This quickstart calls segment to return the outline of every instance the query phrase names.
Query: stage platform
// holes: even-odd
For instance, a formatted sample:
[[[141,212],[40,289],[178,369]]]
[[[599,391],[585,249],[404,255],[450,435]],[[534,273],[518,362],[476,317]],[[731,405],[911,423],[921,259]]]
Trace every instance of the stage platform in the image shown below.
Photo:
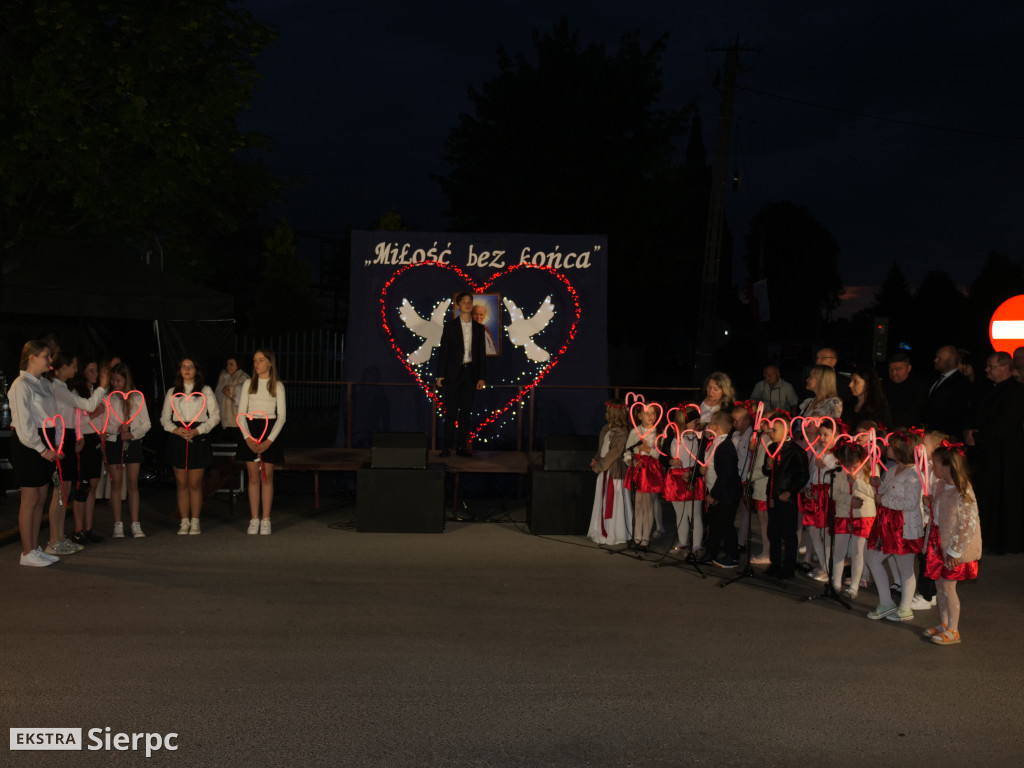
[[[428,452],[428,463],[436,465],[443,465],[446,472],[455,476],[455,487],[453,497],[453,509],[458,501],[459,476],[463,473],[483,473],[527,475],[530,465],[539,465],[542,460],[542,452],[500,451],[476,451],[470,456],[453,455],[442,458],[438,450]],[[319,472],[338,472],[355,471],[370,461],[370,449],[346,449],[326,447],[287,451],[285,463],[278,466],[276,471],[312,472],[314,476],[314,507],[320,509]]]

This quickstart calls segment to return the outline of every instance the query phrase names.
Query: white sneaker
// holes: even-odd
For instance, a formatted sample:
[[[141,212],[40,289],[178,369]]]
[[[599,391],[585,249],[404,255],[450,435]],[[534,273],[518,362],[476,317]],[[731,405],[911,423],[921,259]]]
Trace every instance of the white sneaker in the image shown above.
[[[917,611],[920,610],[927,610],[936,604],[935,597],[930,600],[923,597],[920,593],[916,593],[913,598],[911,605],[911,610]]]
[[[188,532],[191,535],[197,535],[201,534],[200,523],[199,518],[192,518],[191,521],[190,528]]]
[[[131,525],[131,530],[133,538],[145,538],[146,534],[142,530],[140,522],[133,522]]]
[[[48,544],[44,551],[45,554],[53,556],[65,556],[77,553],[74,545],[67,540],[65,540],[52,545]]]
[[[818,582],[825,582],[829,580],[829,575],[825,569],[819,567],[813,570],[808,574],[809,578]]]
[[[76,552],[84,551],[85,546],[78,543],[71,539],[66,538],[64,541],[64,544],[73,548],[75,553]]]
[[[188,518],[182,518],[178,532],[177,531],[178,535],[188,535],[190,531],[190,523]]]
[[[58,562],[60,558],[58,556],[47,554],[41,549],[43,548],[37,546],[35,550],[33,550],[39,557],[46,561],[50,563],[54,563]]]
[[[45,567],[51,565],[60,558],[48,559],[44,558],[38,550],[33,550],[26,554],[21,554],[20,559],[20,565],[34,567]]]
[[[115,538],[124,538],[123,522],[115,522],[114,525],[112,537]]]
[[[260,523],[260,535],[271,535],[271,522],[269,518],[263,518]]]
[[[260,526],[260,522],[259,518],[252,518],[249,523],[247,531],[248,535],[255,535],[259,533]]]

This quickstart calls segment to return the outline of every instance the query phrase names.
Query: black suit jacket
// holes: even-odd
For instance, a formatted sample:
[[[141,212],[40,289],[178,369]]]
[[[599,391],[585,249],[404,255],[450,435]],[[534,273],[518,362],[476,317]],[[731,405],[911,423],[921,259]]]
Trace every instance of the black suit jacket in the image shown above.
[[[714,466],[716,477],[714,486],[708,490],[709,496],[726,509],[735,508],[739,503],[742,492],[742,483],[738,471],[738,455],[735,447],[728,435],[715,449],[712,459]]]
[[[954,371],[945,381],[928,394],[922,417],[923,425],[926,429],[947,432],[956,443],[960,441],[967,422],[969,404],[972,392],[970,381],[960,371]]]
[[[444,323],[439,353],[437,375],[446,379],[454,378],[461,368],[464,355],[464,340],[460,318],[453,318]],[[470,374],[474,383],[479,380],[485,379],[484,366],[486,355],[484,326],[471,320],[472,336]]]

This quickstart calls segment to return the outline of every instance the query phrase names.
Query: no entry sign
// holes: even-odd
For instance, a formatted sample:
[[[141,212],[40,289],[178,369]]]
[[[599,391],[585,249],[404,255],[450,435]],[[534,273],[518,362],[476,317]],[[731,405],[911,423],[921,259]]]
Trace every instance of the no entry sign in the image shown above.
[[[1024,295],[1017,295],[1003,302],[995,311],[990,321],[989,336],[994,350],[998,352],[1002,351],[1012,355],[1015,349],[1024,346]]]

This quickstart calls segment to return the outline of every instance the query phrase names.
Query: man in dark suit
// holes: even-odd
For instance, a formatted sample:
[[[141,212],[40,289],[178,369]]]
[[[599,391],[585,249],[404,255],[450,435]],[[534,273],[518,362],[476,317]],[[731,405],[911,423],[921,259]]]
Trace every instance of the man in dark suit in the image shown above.
[[[929,385],[922,382],[913,375],[910,357],[906,352],[898,351],[889,356],[888,367],[888,378],[883,384],[893,423],[887,427],[900,429],[913,426],[920,426],[922,422],[921,415],[927,398]]]
[[[449,456],[454,445],[457,455],[468,455],[466,441],[474,393],[485,386],[484,374],[485,348],[484,326],[473,321],[471,314],[473,306],[472,294],[464,292],[456,296],[459,317],[445,322],[440,345],[437,385],[441,390],[445,416],[444,433],[441,456]]]
[[[934,364],[939,376],[931,386],[923,409],[922,418],[924,428],[930,430],[938,430],[949,434],[954,440],[958,440],[966,426],[971,390],[970,381],[959,370],[960,356],[955,346],[948,345],[942,347],[937,351]]]
[[[738,456],[735,446],[728,437],[733,427],[731,412],[719,411],[713,415],[708,427],[716,435],[711,449],[712,458],[706,472],[707,493],[705,500],[709,525],[705,554],[699,562],[703,564],[712,563],[718,567],[733,568],[738,565],[738,541],[734,521],[742,493],[742,484],[738,470]],[[725,551],[725,557],[718,556],[721,549]]]

